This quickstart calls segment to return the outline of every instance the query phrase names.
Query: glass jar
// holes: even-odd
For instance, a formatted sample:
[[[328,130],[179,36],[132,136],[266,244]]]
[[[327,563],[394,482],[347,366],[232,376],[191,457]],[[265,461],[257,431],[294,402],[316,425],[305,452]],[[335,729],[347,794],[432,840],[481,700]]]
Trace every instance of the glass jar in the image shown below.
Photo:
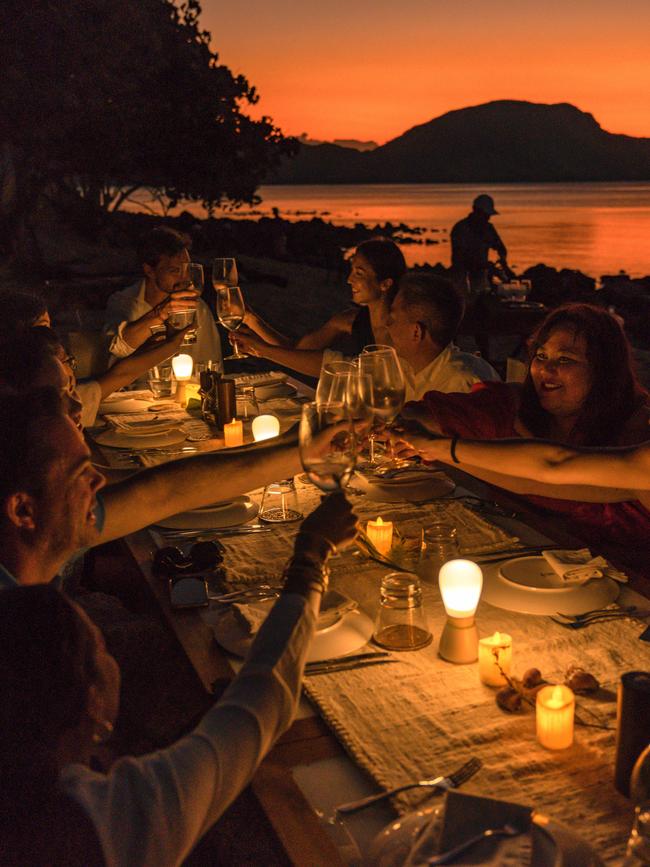
[[[300,509],[298,496],[293,478],[289,478],[267,485],[264,489],[260,509],[258,516],[260,520],[271,523],[284,523],[296,521],[302,519],[303,515]]]
[[[380,594],[380,606],[376,620],[373,641],[380,646],[394,651],[404,651],[421,649],[431,643],[432,635],[427,626],[423,608],[421,587],[418,577],[412,573],[394,572],[383,577]]]
[[[456,528],[444,521],[435,521],[427,529],[423,529],[419,560],[416,571],[418,576],[424,581],[428,583],[436,584],[438,580],[438,574],[442,565],[448,561],[459,557],[459,546]]]

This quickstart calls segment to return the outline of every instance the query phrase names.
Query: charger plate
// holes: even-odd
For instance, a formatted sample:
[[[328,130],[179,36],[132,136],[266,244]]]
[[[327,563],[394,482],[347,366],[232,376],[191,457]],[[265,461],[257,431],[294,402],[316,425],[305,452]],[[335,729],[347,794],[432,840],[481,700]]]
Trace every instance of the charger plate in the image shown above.
[[[482,565],[483,579],[482,599],[490,604],[507,610],[536,615],[550,615],[558,613],[577,614],[605,606],[615,601],[619,594],[620,588],[619,583],[609,578],[596,578],[577,586],[558,587],[551,584],[552,578],[555,574],[546,560],[540,556],[528,556],[510,559],[504,562]]]
[[[260,507],[246,496],[242,496],[229,501],[224,501],[209,506],[175,515],[158,522],[157,526],[169,529],[212,529],[232,527],[247,523],[256,517]]]
[[[133,436],[113,429],[103,432],[95,438],[97,443],[104,446],[136,450],[171,446],[179,444],[185,441],[187,434],[176,427],[164,433],[143,436],[139,435]]]
[[[373,621],[358,608],[345,613],[333,624],[317,630],[306,657],[307,662],[315,662],[351,653],[364,647],[371,638],[374,627]],[[214,608],[201,613],[202,618],[211,628],[217,642],[227,651],[235,656],[244,657],[253,641],[254,635],[248,634],[245,628],[232,610],[223,611]],[[269,612],[275,600],[259,603],[255,603],[255,607],[264,606]]]

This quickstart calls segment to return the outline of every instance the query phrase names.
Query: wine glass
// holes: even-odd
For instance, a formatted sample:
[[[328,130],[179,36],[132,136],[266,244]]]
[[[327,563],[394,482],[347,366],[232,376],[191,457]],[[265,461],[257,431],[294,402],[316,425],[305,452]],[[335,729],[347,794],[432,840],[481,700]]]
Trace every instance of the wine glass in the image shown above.
[[[203,290],[204,278],[202,263],[186,262],[181,264],[181,274],[178,289],[185,292],[192,292],[200,296]],[[193,323],[196,317],[196,305],[173,310],[169,314],[167,321],[168,326],[175,331],[182,330]],[[189,345],[196,342],[196,329],[188,332],[183,341],[183,345]]]
[[[385,427],[394,421],[403,406],[405,397],[405,383],[403,373],[395,350],[390,347],[385,347],[375,351],[363,352],[358,358],[359,374],[370,377],[371,387],[366,390],[365,399],[375,421]],[[377,431],[370,433],[370,458],[368,467],[376,467],[374,443]],[[391,463],[395,462],[391,454]]]
[[[302,465],[310,481],[325,492],[342,490],[351,478],[356,462],[356,442],[353,423],[343,402],[335,402],[324,405],[311,402],[303,405],[299,430],[299,449]]]
[[[315,396],[316,403],[319,404],[346,401],[350,378],[358,372],[354,363],[340,360],[327,363],[323,366],[317,386]]]
[[[239,281],[236,260],[233,258],[214,258],[212,268],[212,284],[216,293],[221,288],[232,286],[238,286]]]
[[[243,322],[245,313],[245,306],[241,291],[238,286],[223,286],[216,289],[217,303],[217,315],[220,322],[227,330],[234,334]],[[233,350],[232,354],[224,358],[224,360],[239,359],[248,357],[246,353],[241,353],[235,340],[232,340]]]

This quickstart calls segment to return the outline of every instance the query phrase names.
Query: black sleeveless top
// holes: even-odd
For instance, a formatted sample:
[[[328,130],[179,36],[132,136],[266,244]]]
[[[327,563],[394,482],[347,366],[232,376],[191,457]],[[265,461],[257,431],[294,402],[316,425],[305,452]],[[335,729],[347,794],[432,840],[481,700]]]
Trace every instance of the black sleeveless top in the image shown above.
[[[365,346],[377,343],[371,325],[369,308],[365,306],[359,308],[357,313],[353,321],[350,336],[350,351],[346,354],[353,355],[359,355]]]

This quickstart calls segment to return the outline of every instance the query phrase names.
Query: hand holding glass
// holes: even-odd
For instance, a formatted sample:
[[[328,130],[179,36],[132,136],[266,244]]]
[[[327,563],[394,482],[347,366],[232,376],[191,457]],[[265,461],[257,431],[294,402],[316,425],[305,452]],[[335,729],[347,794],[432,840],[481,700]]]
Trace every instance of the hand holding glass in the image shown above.
[[[353,424],[342,402],[318,405],[314,402],[303,405],[299,431],[299,448],[302,464],[310,481],[326,492],[342,490],[350,479],[356,462],[356,442]]]
[[[227,286],[216,289],[217,301],[217,313],[220,323],[233,334],[243,323],[245,311],[245,306],[241,291],[238,286]],[[249,357],[244,353],[240,353],[236,341],[233,336],[231,340],[234,352],[223,360],[238,359]]]

